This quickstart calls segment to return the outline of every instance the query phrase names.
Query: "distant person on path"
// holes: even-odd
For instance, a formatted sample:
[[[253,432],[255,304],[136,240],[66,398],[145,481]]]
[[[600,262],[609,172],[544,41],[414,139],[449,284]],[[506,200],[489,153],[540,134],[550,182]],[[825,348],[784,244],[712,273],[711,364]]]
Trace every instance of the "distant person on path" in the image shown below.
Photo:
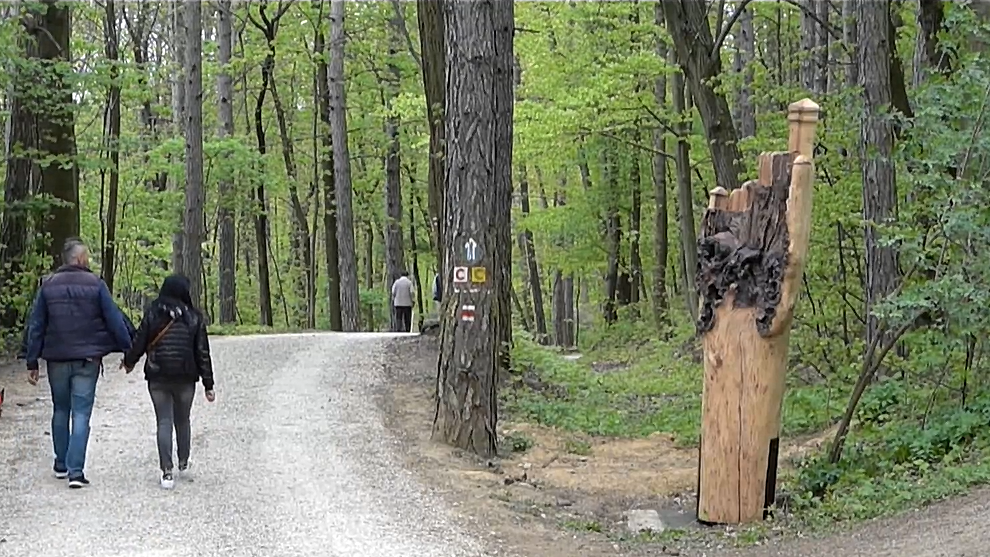
[[[442,300],[442,285],[439,273],[436,273],[434,278],[432,290],[433,299],[438,305]]]
[[[157,421],[157,441],[162,488],[169,489],[174,488],[173,447],[173,428],[175,433],[179,473],[188,470],[191,447],[191,431],[190,416],[197,383],[202,380],[208,402],[215,400],[213,371],[206,322],[191,300],[189,279],[180,275],[171,275],[164,280],[158,296],[146,309],[132,347],[126,354],[121,364],[127,373],[131,372],[141,357],[147,353],[144,370]]]
[[[89,484],[84,473],[85,461],[96,388],[102,365],[102,358],[113,352],[126,352],[131,346],[131,338],[123,315],[114,302],[108,288],[101,278],[89,270],[89,251],[85,244],[76,239],[65,243],[62,256],[63,265],[42,283],[34,301],[28,324],[28,339],[25,357],[31,385],[36,385],[39,379],[39,359],[45,359],[53,405],[52,434],[55,456],[53,469],[57,479],[68,478],[70,488],[79,489]]]
[[[401,273],[401,275],[393,284],[391,290],[391,295],[392,303],[395,314],[395,322],[396,332],[410,332],[411,328],[413,299],[413,283],[409,278],[409,273],[405,271]]]

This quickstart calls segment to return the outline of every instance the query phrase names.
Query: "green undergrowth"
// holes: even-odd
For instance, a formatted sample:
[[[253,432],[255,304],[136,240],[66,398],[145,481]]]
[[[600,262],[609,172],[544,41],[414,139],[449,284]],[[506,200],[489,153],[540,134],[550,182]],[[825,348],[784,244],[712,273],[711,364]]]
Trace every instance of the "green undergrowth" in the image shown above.
[[[537,344],[525,336],[517,336],[513,353],[514,378],[511,387],[503,390],[503,407],[513,418],[597,436],[642,437],[655,433],[671,434],[678,445],[686,448],[698,444],[703,373],[699,347],[690,329],[674,331],[668,340],[660,341],[649,327],[619,323],[607,332],[586,340],[587,348],[578,360],[567,359],[563,354]],[[797,435],[821,430],[832,424],[841,413],[844,395],[826,384],[814,385],[792,385],[786,396],[784,412],[784,435]]]
[[[241,336],[258,335],[282,333],[294,333],[303,332],[303,329],[296,328],[274,327],[270,327],[258,325],[227,325],[213,324],[208,327],[208,333],[212,336]]]
[[[813,455],[803,462],[784,488],[793,492],[793,509],[797,518],[810,526],[825,527],[841,522],[870,519],[917,508],[945,498],[963,493],[973,486],[990,483],[990,393],[980,393],[963,407],[959,401],[945,400],[934,403],[917,390],[907,388],[901,379],[889,379],[874,387],[864,399],[857,414],[857,426],[850,435],[841,461],[836,465],[828,464],[824,454]],[[922,412],[911,412],[920,405]]]

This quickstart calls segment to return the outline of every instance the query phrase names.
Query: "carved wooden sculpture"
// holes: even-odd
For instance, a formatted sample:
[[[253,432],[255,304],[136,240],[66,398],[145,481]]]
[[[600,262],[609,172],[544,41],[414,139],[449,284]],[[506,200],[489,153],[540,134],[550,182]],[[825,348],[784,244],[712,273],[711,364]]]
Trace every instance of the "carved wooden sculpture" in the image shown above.
[[[813,149],[819,106],[808,98],[789,105],[789,152],[761,154],[757,179],[730,193],[719,187],[711,192],[709,205],[702,222],[698,245],[699,266],[697,279],[701,297],[698,329],[703,338],[704,378],[699,476],[698,520],[706,523],[737,524],[761,520],[774,502],[782,400],[784,392],[790,327],[808,249],[814,177]]]

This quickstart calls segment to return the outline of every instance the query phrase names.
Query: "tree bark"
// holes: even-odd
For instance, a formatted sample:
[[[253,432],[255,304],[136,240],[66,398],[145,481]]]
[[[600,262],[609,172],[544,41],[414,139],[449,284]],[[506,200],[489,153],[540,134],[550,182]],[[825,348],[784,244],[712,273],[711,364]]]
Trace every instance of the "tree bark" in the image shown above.
[[[173,138],[184,133],[186,102],[186,84],[185,80],[186,56],[187,51],[186,44],[187,39],[185,9],[190,4],[186,2],[176,2],[171,5],[171,48],[175,67],[172,82],[172,116],[171,125]],[[172,245],[171,266],[174,273],[183,273],[184,254],[183,233],[181,229],[175,229],[172,236]],[[179,181],[176,176],[172,176],[170,183],[173,189],[179,189]],[[179,225],[183,225],[184,215],[177,219]]]
[[[667,28],[673,42],[676,59],[682,70],[700,114],[709,146],[717,185],[730,191],[739,187],[742,164],[737,135],[727,101],[723,93],[717,92],[718,79],[722,72],[721,57],[716,46],[707,20],[705,3],[697,0],[671,0],[662,2]]]
[[[389,46],[384,100],[386,115],[384,129],[388,144],[384,162],[385,184],[385,247],[387,280],[385,285],[386,293],[389,301],[391,330],[398,330],[390,293],[392,284],[399,278],[405,269],[402,225],[403,216],[400,165],[399,117],[393,104],[398,95],[401,83],[401,73],[395,59],[401,47],[402,35],[402,21],[398,12],[394,10],[389,22]]]
[[[526,226],[521,235],[521,247],[525,258],[527,279],[531,293],[536,337],[537,343],[546,344],[548,340],[542,289],[542,282],[536,257],[534,237],[532,231]],[[524,217],[530,214],[529,185],[524,166],[520,173],[519,188],[520,208]]]
[[[631,202],[629,239],[630,247],[629,274],[630,278],[629,301],[632,306],[631,310],[633,318],[638,319],[639,314],[638,304],[640,300],[640,294],[643,283],[643,266],[641,256],[641,244],[640,240],[642,224],[642,182],[639,151],[633,149],[630,174]],[[634,139],[639,145],[639,132],[637,128]]]
[[[119,59],[119,37],[117,25],[116,4],[114,0],[107,0],[104,6],[104,31],[105,55],[110,64],[110,81],[107,92],[104,122],[107,152],[110,160],[108,192],[105,200],[106,206],[103,235],[102,241],[101,276],[112,294],[114,289],[118,196],[120,172],[120,148],[121,114],[120,97],[121,93]],[[101,168],[101,183],[106,171]],[[101,194],[101,207],[104,201]]]
[[[667,177],[667,143],[664,131],[659,125],[652,130],[652,143],[654,150],[652,170],[655,211],[654,218],[654,241],[653,246],[654,260],[653,301],[652,306],[655,323],[660,333],[666,328],[668,321],[667,278],[666,274],[669,248],[668,224]],[[662,75],[654,81],[654,97],[659,113],[665,113],[667,106],[667,78]],[[662,39],[658,39],[656,46],[657,57],[662,61],[667,59],[667,48]],[[661,28],[664,24],[662,6],[658,3],[654,7],[656,25]],[[741,116],[740,120],[744,121],[746,116]]]
[[[755,106],[752,100],[754,72],[752,65],[755,61],[756,48],[755,43],[755,35],[752,8],[744,7],[739,19],[739,34],[737,39],[736,58],[736,69],[743,74],[743,82],[736,97],[737,117],[740,138],[754,137],[756,133],[756,123]],[[658,12],[662,11],[658,2],[657,7]],[[658,25],[662,25],[662,21],[658,17]]]
[[[444,8],[444,0],[417,0],[417,11],[420,35],[423,78],[430,134],[429,148],[430,158],[428,173],[428,203],[431,221],[430,227],[433,244],[437,249],[438,269],[445,269],[443,258],[445,241],[442,227],[444,222],[443,207],[445,180],[445,165],[443,158],[445,143],[445,129],[444,118],[446,71],[446,54]]]
[[[255,205],[254,228],[256,245],[258,253],[259,299],[260,321],[262,326],[273,327],[273,316],[268,232],[269,228],[267,198],[264,181],[256,177],[254,201]],[[268,81],[270,74],[263,66],[273,63],[270,52],[262,62],[262,84],[257,96],[254,111],[254,127],[259,157],[262,161],[267,153],[267,142],[263,120],[265,99],[269,85]]]
[[[221,177],[219,184],[219,231],[218,235],[219,265],[219,307],[221,324],[233,324],[236,320],[237,297],[236,292],[236,232],[234,208],[236,202],[233,182],[227,177]],[[222,139],[230,139],[234,138],[233,85],[230,66],[232,55],[233,37],[231,0],[217,0],[219,61],[220,67],[217,77],[218,109],[220,124],[219,134]]]
[[[496,245],[494,250],[497,260],[506,263],[493,266],[495,276],[497,315],[496,344],[498,351],[498,368],[500,377],[507,378],[511,367],[510,349],[512,345],[512,308],[510,292],[512,285],[512,269],[511,216],[513,187],[512,183],[514,96],[514,65],[513,42],[515,26],[514,15],[514,4],[512,0],[491,0],[494,23],[495,61],[495,116],[496,120],[495,155],[496,172],[493,221]]]
[[[872,344],[874,337],[879,334],[877,317],[873,313],[873,308],[894,290],[898,277],[896,246],[882,246],[877,225],[883,225],[896,218],[897,208],[896,178],[893,158],[894,128],[888,114],[892,106],[890,62],[892,45],[889,34],[889,0],[874,2],[860,1],[858,15],[860,39],[858,57],[865,112],[861,121],[860,138],[860,156],[863,185],[863,217],[865,222],[866,306],[868,316],[867,345]]]
[[[926,72],[946,73],[951,71],[951,58],[948,53],[944,52],[939,40],[938,33],[944,30],[944,8],[942,0],[920,0],[918,10],[918,30],[914,55],[913,84],[916,88],[923,82]]]
[[[843,36],[843,42],[846,46],[846,50],[850,53],[845,77],[847,85],[851,87],[857,87],[859,82],[858,31],[858,7],[859,3],[867,0],[844,0],[842,3],[842,12],[843,24],[842,28]]]
[[[186,96],[185,117],[185,203],[182,270],[191,282],[190,295],[195,306],[204,308],[204,287],[202,273],[202,245],[205,240],[205,189],[203,181],[203,122],[202,105],[203,97],[202,74],[202,3],[190,2],[184,8],[186,20],[185,92]]]
[[[322,187],[324,198],[324,237],[328,287],[328,309],[331,331],[343,331],[341,308],[339,259],[337,233],[338,229],[334,170],[333,147],[331,137],[331,120],[329,82],[327,60],[327,49],[322,31],[317,31],[314,49],[317,55],[317,81],[321,127],[320,139],[322,148],[320,154]]]
[[[606,148],[602,153],[602,179],[606,188],[605,235],[607,262],[605,280],[606,300],[605,298],[603,317],[608,325],[614,324],[618,319],[617,304],[619,296],[621,235],[622,231],[617,198],[617,181],[614,155]]]
[[[337,213],[337,232],[340,279],[342,330],[349,332],[358,331],[360,327],[360,308],[352,201],[353,197],[350,170],[350,160],[348,148],[344,69],[345,37],[344,28],[345,6],[344,0],[331,0],[330,18],[331,22],[330,61],[328,70],[329,82],[332,143],[334,154],[334,178]]]
[[[47,91],[37,87],[36,83],[44,83],[46,70],[39,60],[37,31],[33,37],[23,37],[20,41],[25,63],[12,66],[8,102],[9,115],[7,121],[5,152],[6,163],[3,208],[0,224],[0,256],[2,280],[0,284],[5,292],[13,292],[22,287],[18,280],[25,267],[31,230],[32,210],[29,202],[41,189],[41,170],[35,154],[39,147],[38,126],[40,108]],[[16,326],[20,317],[16,307],[11,303],[0,314],[0,326],[11,328]]]
[[[698,297],[695,281],[695,275],[697,268],[697,255],[696,250],[697,240],[694,213],[690,159],[690,130],[688,120],[689,116],[686,109],[686,96],[684,80],[681,73],[677,72],[673,74],[672,91],[673,108],[677,118],[675,129],[677,136],[677,145],[675,155],[675,166],[677,178],[678,206],[681,247],[685,265],[684,282],[684,290],[687,308],[692,318],[696,320],[698,316]]]
[[[49,252],[52,269],[60,265],[62,248],[67,239],[80,236],[79,182],[74,124],[72,90],[69,84],[71,70],[71,20],[70,9],[66,3],[49,0],[43,0],[47,8],[41,20],[41,32],[37,34],[39,56],[45,69],[43,86],[47,90],[45,108],[39,115],[38,126],[40,158],[50,157],[60,162],[43,164],[41,169],[42,193],[50,195],[57,204],[50,209],[42,231],[50,237]]]
[[[502,298],[511,301],[511,283],[505,281],[512,260],[504,257],[511,248],[504,238],[509,232],[504,185],[511,182],[511,101],[511,71],[511,61],[512,1],[489,0],[477,2],[445,2],[447,93],[444,113],[457,116],[447,120],[445,160],[447,181],[444,206],[445,266],[444,284],[452,286],[443,306],[441,325],[441,343],[437,382],[437,404],[433,430],[434,438],[485,457],[496,453],[497,389],[502,342],[508,342],[500,320],[506,317],[499,305]],[[481,266],[495,272],[482,283],[476,282],[474,287],[463,287],[452,281],[454,266]],[[484,251],[479,259],[471,239]]]

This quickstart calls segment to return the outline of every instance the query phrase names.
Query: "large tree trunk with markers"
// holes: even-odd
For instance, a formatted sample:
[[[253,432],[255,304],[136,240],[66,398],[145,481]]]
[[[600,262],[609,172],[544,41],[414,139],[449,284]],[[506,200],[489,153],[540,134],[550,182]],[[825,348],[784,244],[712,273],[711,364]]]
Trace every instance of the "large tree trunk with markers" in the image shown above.
[[[185,135],[185,203],[183,235],[183,272],[191,282],[190,294],[195,306],[204,308],[204,287],[202,273],[202,256],[201,247],[205,239],[205,194],[203,165],[202,62],[202,3],[190,2],[185,7],[187,39],[184,77],[186,86]]]
[[[338,228],[334,171],[333,150],[331,136],[331,117],[328,69],[326,59],[327,51],[323,32],[318,31],[316,36],[314,50],[319,55],[317,59],[317,85],[321,128],[320,132],[321,148],[320,154],[321,174],[324,204],[324,224],[325,262],[327,270],[327,282],[328,308],[330,327],[332,331],[343,331],[341,306],[339,262],[337,232]]]
[[[219,269],[219,311],[221,324],[230,324],[236,322],[236,232],[234,208],[236,204],[233,181],[224,175],[219,182],[219,229],[218,233]],[[217,77],[218,109],[220,124],[220,137],[226,139],[232,138],[234,134],[233,93],[232,76],[230,66],[232,55],[233,40],[231,0],[219,0],[217,4],[218,22],[218,39],[220,70]]]
[[[337,215],[338,261],[340,276],[340,294],[343,331],[352,332],[360,330],[360,305],[354,225],[353,198],[348,147],[344,68],[345,38],[344,27],[345,5],[344,0],[331,0],[330,18],[331,22],[330,61],[328,69],[330,100],[330,119],[334,160],[334,175]]]
[[[698,285],[703,300],[697,325],[704,344],[704,376],[700,454],[698,519],[705,523],[738,524],[761,520],[774,503],[780,426],[791,321],[799,291],[809,242],[814,171],[812,156],[819,106],[807,99],[792,104],[789,110],[790,132],[787,153],[765,153],[759,157],[759,178],[730,193],[721,187],[713,189],[703,221],[698,245],[699,259]]]
[[[417,0],[417,12],[420,35],[423,80],[430,134],[429,146],[428,197],[431,236],[437,249],[438,268],[443,269],[444,240],[442,227],[444,222],[443,211],[445,176],[445,164],[443,158],[445,143],[445,127],[444,118],[446,70],[446,52],[444,10],[444,0]]]
[[[501,321],[507,317],[500,305],[501,299],[511,300],[509,276],[511,242],[505,241],[511,201],[502,190],[511,180],[511,106],[502,104],[507,98],[511,101],[511,72],[499,71],[503,68],[511,69],[511,38],[512,2],[499,0],[488,2],[445,2],[447,58],[447,88],[445,114],[457,114],[446,122],[446,160],[444,284],[451,286],[441,312],[441,342],[437,381],[437,404],[433,430],[433,438],[486,457],[496,453],[497,389],[502,343],[507,341]],[[469,268],[468,278],[460,275]]]

